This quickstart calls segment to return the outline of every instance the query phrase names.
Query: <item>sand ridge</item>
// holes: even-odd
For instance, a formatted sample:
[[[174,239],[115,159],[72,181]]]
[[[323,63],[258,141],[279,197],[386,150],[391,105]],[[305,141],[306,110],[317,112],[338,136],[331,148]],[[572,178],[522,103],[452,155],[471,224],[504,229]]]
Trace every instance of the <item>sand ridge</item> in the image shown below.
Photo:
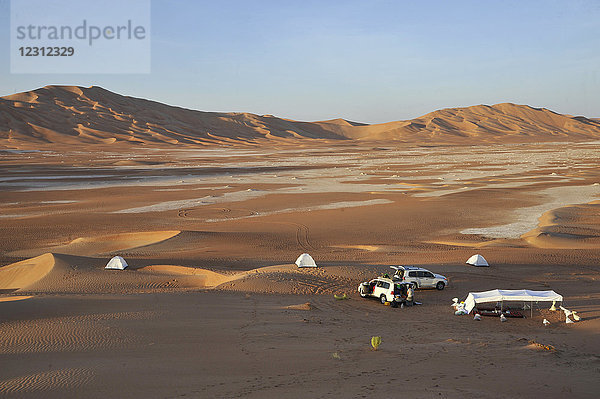
[[[17,290],[26,288],[45,277],[51,272],[55,265],[55,258],[50,252],[42,255],[29,259],[11,264],[0,268],[0,290]]]
[[[594,201],[587,204],[573,205],[552,210],[545,213],[540,217],[538,227],[521,236],[529,245],[542,248],[579,249],[596,249],[600,248],[600,230],[599,226],[600,218],[600,201]]]
[[[6,296],[0,297],[0,302],[8,302],[24,300],[28,299],[33,298],[33,296],[21,295],[17,296]]]
[[[445,109],[432,112],[417,119],[368,125],[339,119],[319,122],[302,122],[265,115],[261,116],[248,113],[225,113],[194,111],[147,100],[119,95],[99,87],[47,86],[30,92],[20,93],[0,98],[0,109],[4,117],[0,120],[0,144],[12,148],[27,148],[58,144],[79,146],[83,145],[126,146],[142,144],[148,146],[185,146],[229,145],[252,146],[267,143],[274,145],[291,144],[308,140],[321,144],[330,141],[358,140],[365,141],[391,141],[421,143],[433,140],[437,143],[469,144],[474,140],[480,143],[592,140],[600,138],[600,123],[593,119],[563,115],[545,109],[509,103]]]
[[[149,231],[147,232],[142,232],[124,233],[100,236],[85,237],[81,237],[74,239],[66,245],[16,251],[10,253],[11,256],[31,256],[41,252],[50,252],[74,255],[89,256],[107,254],[119,251],[124,251],[159,243],[174,237],[181,233],[181,231]]]
[[[194,285],[199,288],[212,288],[229,281],[239,278],[235,275],[228,275],[205,269],[172,265],[150,265],[136,270],[139,272],[143,272],[174,277],[187,276],[194,276]]]
[[[48,253],[40,256],[11,264],[0,268],[0,290],[18,290],[22,292],[43,292],[100,293],[104,292],[125,293],[172,290],[211,289],[250,292],[263,292],[285,294],[306,294],[313,293],[320,294],[342,292],[352,292],[356,276],[349,285],[346,279],[351,276],[365,274],[359,268],[349,266],[344,268],[336,267],[325,269],[299,268],[294,264],[272,265],[235,273],[223,273],[202,268],[177,265],[152,265],[140,267],[130,267],[123,271],[105,270],[101,260],[79,256],[68,256]]]

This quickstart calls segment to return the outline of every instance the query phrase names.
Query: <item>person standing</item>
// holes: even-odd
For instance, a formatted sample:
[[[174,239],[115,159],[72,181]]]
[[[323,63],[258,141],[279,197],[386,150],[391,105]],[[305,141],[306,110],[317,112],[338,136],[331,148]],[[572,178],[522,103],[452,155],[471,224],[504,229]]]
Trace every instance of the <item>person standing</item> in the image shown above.
[[[414,289],[412,283],[408,288],[407,292],[407,296],[406,301],[407,306],[411,306],[413,305],[414,295]]]

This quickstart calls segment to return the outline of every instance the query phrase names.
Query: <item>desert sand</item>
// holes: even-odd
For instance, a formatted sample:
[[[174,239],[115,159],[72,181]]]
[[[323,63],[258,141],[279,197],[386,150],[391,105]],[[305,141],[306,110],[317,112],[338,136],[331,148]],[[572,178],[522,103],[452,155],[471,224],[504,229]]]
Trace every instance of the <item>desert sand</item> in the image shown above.
[[[600,387],[600,228],[600,172],[597,121],[508,104],[438,111],[411,122],[393,122],[390,129],[338,120],[312,123],[237,114],[201,113],[123,97],[99,88],[49,88],[3,98],[2,126],[0,188],[0,395],[20,397],[138,397],[359,398],[395,396],[462,398],[562,397],[595,398]],[[552,289],[565,296],[565,306],[578,312],[583,320],[569,325],[545,304],[530,317],[502,322],[490,316],[477,323],[471,316],[454,316],[451,298],[494,288],[515,289]],[[416,298],[423,305],[398,310],[357,295],[358,283],[390,271],[389,265],[420,265],[450,278],[445,290],[417,290]],[[299,269],[292,263],[302,252],[310,253],[320,267]],[[113,255],[124,256],[130,267],[122,271],[103,269]],[[464,263],[473,253],[483,254],[492,267],[479,269]],[[383,337],[378,351],[370,349],[371,336]],[[213,124],[202,134],[185,130]],[[285,123],[290,135],[281,138],[278,129]],[[474,117],[480,119],[479,127],[468,127]],[[344,293],[349,299],[337,300],[333,295]],[[232,132],[230,123],[239,123],[240,129]],[[410,134],[416,123],[426,125]]]
[[[315,122],[296,121],[271,115],[257,115],[243,112],[233,113],[206,112],[186,109],[138,98],[120,95],[100,87],[58,86],[47,86],[36,90],[0,97],[0,140],[13,148],[38,149],[45,145],[77,146],[86,145],[116,147],[149,147],[170,148],[219,146],[231,146],[298,145],[298,139],[308,139],[301,142],[349,141],[353,142],[381,140],[399,143],[462,144],[580,141],[597,140],[600,136],[600,122],[592,118],[559,114],[547,109],[507,103],[438,110],[411,120],[397,121],[372,125],[340,119]],[[121,166],[130,164],[128,160],[122,160]]]

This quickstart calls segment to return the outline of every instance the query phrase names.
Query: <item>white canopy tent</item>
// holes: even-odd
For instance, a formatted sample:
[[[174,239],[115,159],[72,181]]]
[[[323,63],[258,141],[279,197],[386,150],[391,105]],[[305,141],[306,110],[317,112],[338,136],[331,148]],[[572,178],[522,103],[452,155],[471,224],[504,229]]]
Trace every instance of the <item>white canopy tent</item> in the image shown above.
[[[500,302],[508,301],[517,302],[550,302],[554,301],[561,302],[563,301],[563,297],[552,290],[543,291],[523,290],[504,290],[497,289],[493,290],[480,292],[473,292],[469,293],[465,302],[464,307],[467,312],[470,313],[477,303]]]
[[[304,253],[298,257],[295,263],[299,268],[304,267],[317,267],[317,266],[314,260],[309,254],[305,253]]]
[[[478,254],[472,256],[465,262],[468,264],[475,266],[489,266],[488,262],[486,260],[482,255]]]
[[[115,256],[108,262],[105,268],[106,269],[123,270],[128,267],[128,265],[126,261],[120,256]]]

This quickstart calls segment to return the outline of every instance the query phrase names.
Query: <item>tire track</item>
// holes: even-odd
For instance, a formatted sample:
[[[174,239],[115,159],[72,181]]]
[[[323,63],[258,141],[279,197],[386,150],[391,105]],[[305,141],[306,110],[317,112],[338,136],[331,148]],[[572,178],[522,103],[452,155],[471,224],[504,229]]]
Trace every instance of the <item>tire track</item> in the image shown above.
[[[262,221],[263,223],[267,223],[279,225],[289,226],[295,228],[295,240],[298,246],[303,250],[307,252],[312,251],[320,249],[311,243],[310,236],[310,231],[309,227],[301,223],[293,222],[267,221]],[[257,215],[260,213],[258,211],[248,210],[253,215]]]
[[[309,236],[310,236],[310,231],[309,227],[301,223],[293,222],[266,222],[268,223],[281,224],[294,227],[296,230],[296,243],[305,251],[309,251],[318,249],[311,243]]]
[[[305,225],[300,223],[292,223],[297,226],[296,237],[296,241],[304,250],[309,251],[317,249],[311,244],[309,237],[310,232],[309,228]]]
[[[337,291],[341,291],[345,290],[345,286],[335,281],[331,281],[322,284],[317,287],[315,291],[315,294],[333,294],[337,292]]]
[[[223,219],[214,219],[210,216],[207,220],[216,221],[221,221],[234,220],[238,218],[235,216],[230,216],[232,212],[235,213],[241,212],[248,215],[242,217],[254,216],[259,214],[259,212],[255,210],[242,208],[235,208],[235,209],[224,207],[212,207],[210,208],[202,208],[202,209],[211,211],[214,210],[218,211],[222,216],[223,214]],[[206,220],[206,217],[197,217],[193,216],[194,211],[200,208],[193,208],[191,209],[182,209],[178,210],[178,217],[184,218],[188,218],[198,220]]]

